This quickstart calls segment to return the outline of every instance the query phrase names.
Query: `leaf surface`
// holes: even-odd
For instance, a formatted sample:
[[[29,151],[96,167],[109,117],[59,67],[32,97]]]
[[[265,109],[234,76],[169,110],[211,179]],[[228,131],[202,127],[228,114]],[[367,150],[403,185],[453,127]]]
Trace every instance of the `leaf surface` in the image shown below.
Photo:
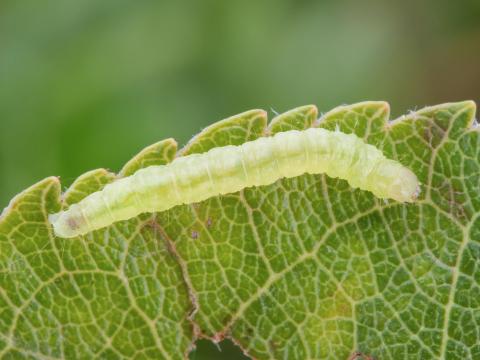
[[[198,337],[232,338],[249,356],[260,359],[345,359],[371,355],[378,359],[480,359],[480,133],[473,125],[475,104],[469,101],[429,107],[389,123],[389,106],[383,102],[366,102],[337,108],[318,118],[315,106],[302,106],[274,118],[267,127],[266,112],[257,109],[223,120],[204,130],[180,151],[181,155],[204,152],[214,147],[241,143],[281,131],[319,126],[348,133],[353,132],[414,171],[423,185],[419,201],[413,204],[385,202],[364,191],[351,189],[345,181],[318,175],[306,175],[189,205],[179,206],[163,213],[142,215],[76,239],[54,238],[46,216],[78,201],[118,177],[101,168],[82,175],[62,196],[58,179],[49,177],[15,197],[0,219],[0,353],[3,358],[184,358]],[[128,176],[140,168],[173,161],[177,144],[171,139],[149,146],[126,164],[118,176]]]

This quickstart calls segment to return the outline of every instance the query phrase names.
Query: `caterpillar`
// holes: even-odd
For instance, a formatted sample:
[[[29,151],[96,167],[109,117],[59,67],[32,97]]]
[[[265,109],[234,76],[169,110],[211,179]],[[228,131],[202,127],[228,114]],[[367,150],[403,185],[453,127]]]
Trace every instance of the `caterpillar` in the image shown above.
[[[320,128],[310,128],[302,131],[292,130],[278,133],[269,137],[264,137],[235,146],[216,147],[202,154],[193,154],[177,158],[167,165],[155,165],[139,170],[132,175],[118,180],[91,194],[76,204],[71,205],[68,209],[48,216],[56,235],[65,238],[76,237],[107,226],[115,222],[131,218],[145,212],[158,212],[167,210],[177,205],[196,203],[214,196],[237,192],[244,188],[271,184],[282,178],[292,178],[306,173],[313,174],[325,173],[331,177],[345,179],[352,187],[370,191],[378,198],[391,199],[401,202],[412,202],[417,199],[419,192],[419,183],[415,174],[398,162],[386,158],[380,150],[354,135]]]

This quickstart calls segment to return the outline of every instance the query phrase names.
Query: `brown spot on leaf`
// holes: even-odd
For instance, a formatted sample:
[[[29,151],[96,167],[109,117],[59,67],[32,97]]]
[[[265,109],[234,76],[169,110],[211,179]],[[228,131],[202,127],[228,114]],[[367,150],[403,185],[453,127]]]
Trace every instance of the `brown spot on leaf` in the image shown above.
[[[350,360],[375,360],[375,358],[371,356],[358,351],[356,352],[355,352],[347,359]]]
[[[446,179],[438,189],[438,194],[440,198],[448,204],[449,213],[453,214],[456,218],[462,221],[468,221],[470,217],[465,208],[465,204],[461,202],[464,195],[463,191],[456,190],[451,182]]]
[[[279,348],[280,344],[279,342],[274,340],[270,340],[268,343],[271,350],[275,353],[278,348]]]
[[[423,137],[428,144],[429,144],[432,149],[436,148],[440,143],[442,139],[446,136],[446,134],[445,130],[438,126],[439,125],[433,122],[427,123],[423,131]]]

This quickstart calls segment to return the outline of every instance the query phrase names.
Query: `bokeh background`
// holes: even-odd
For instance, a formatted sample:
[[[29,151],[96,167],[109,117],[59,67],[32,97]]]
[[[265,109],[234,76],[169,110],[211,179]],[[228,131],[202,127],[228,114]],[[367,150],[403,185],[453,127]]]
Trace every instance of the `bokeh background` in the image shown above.
[[[480,0],[404,0],[400,1],[316,0],[169,1],[129,0],[1,0],[0,5],[0,210],[19,191],[48,175],[60,175],[65,188],[82,172],[102,166],[116,171],[143,147],[166,137],[175,137],[181,145],[209,123],[255,107],[280,112],[301,105],[314,103],[322,112],[340,104],[368,100],[386,100],[391,103],[393,118],[412,109],[443,102],[469,99],[480,100]],[[239,352],[231,343],[220,343],[221,353],[214,345],[202,340],[192,359],[241,359]]]

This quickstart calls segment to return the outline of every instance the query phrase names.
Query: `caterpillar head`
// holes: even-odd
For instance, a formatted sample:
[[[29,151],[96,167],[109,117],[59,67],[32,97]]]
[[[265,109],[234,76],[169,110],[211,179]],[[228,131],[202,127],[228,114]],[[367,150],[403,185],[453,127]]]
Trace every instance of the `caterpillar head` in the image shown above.
[[[79,230],[85,226],[85,220],[78,208],[77,211],[71,211],[75,209],[73,204],[69,211],[62,211],[58,213],[49,215],[49,220],[53,227],[55,235],[59,237],[66,238],[70,238],[75,237],[79,235]]]
[[[385,160],[381,165],[376,168],[371,177],[376,191],[381,197],[388,198],[401,202],[412,202],[416,201],[420,193],[420,186],[416,175],[409,169],[403,166],[398,162],[390,160]]]

